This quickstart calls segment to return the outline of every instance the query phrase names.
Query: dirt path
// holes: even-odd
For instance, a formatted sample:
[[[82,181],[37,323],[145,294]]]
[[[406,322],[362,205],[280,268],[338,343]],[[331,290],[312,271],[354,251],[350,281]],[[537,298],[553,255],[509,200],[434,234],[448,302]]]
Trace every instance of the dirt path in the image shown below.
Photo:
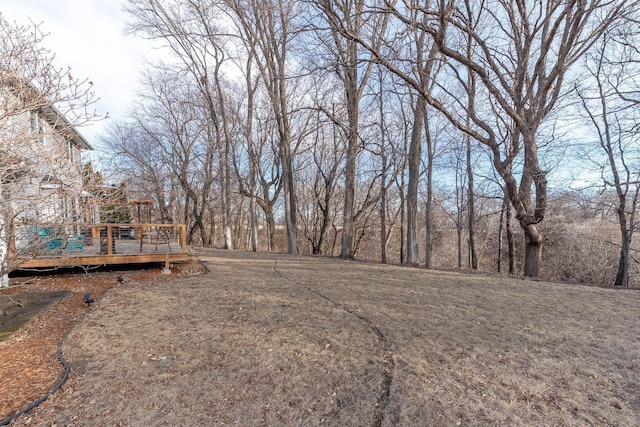
[[[199,253],[210,269],[208,274],[178,279],[157,279],[147,283],[121,286],[107,293],[70,335],[63,350],[73,369],[68,383],[45,404],[18,420],[17,425],[165,425],[320,426],[523,425],[632,425],[640,423],[640,293],[439,272],[317,258],[235,252],[205,251]]]
[[[382,381],[380,393],[375,403],[372,427],[380,427],[384,418],[386,409],[390,400],[391,387],[393,379],[394,363],[392,345],[385,335],[376,324],[362,314],[355,311],[349,307],[341,304],[324,295],[318,291],[303,285],[303,287],[313,294],[324,300],[328,301],[332,305],[340,309],[353,316],[366,325],[378,340],[380,357],[383,361],[383,368]],[[293,283],[295,282],[277,269],[277,259],[274,263],[274,270],[284,279]]]

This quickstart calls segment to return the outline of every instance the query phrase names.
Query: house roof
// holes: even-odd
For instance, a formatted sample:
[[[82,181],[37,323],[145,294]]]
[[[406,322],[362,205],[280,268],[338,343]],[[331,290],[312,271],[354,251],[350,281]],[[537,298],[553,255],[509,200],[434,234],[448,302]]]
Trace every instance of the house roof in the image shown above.
[[[70,122],[65,117],[54,105],[49,105],[42,108],[45,117],[49,124],[57,130],[64,130],[65,134],[64,136],[72,141],[76,145],[82,149],[93,150],[93,147],[88,142]]]
[[[12,87],[18,92],[18,96],[29,96],[30,95],[42,99],[42,103],[35,108],[39,113],[42,113],[47,122],[56,130],[64,135],[63,136],[82,149],[90,150],[94,149],[80,133],[72,123],[68,121],[66,117],[51,103],[47,100],[37,88],[30,82],[28,82],[21,78],[15,77],[6,77],[1,79],[2,84],[6,84]],[[22,95],[20,91],[24,91]]]

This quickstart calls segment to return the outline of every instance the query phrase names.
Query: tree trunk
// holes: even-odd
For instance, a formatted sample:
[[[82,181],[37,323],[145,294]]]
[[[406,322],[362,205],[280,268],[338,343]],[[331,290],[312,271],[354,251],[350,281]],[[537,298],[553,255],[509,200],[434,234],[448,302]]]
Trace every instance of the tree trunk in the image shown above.
[[[459,208],[458,219],[458,221],[456,225],[457,247],[457,266],[459,270],[460,268],[461,270],[463,261],[462,260],[462,229],[463,231],[462,223],[461,212]]]
[[[498,246],[497,251],[497,273],[501,273],[502,265],[502,260],[503,238],[503,233],[505,218],[506,202],[505,204],[506,199],[503,198],[503,201],[500,213],[500,217],[499,221],[497,242]]]
[[[289,254],[298,254],[297,241],[297,204],[295,194],[295,189],[292,168],[292,163],[289,144],[288,131],[287,136],[281,142],[281,156],[283,169],[285,208],[285,218],[287,238],[287,250]]]
[[[231,226],[230,198],[229,183],[229,177],[228,170],[230,168],[227,157],[225,165],[225,158],[229,155],[225,154],[220,156],[220,166],[223,172],[221,174],[221,198],[222,220],[223,240],[224,238],[223,249],[233,250],[233,242]]]
[[[547,189],[546,172],[541,169],[538,161],[536,140],[534,126],[529,126],[524,132],[522,128],[518,134],[514,134],[513,138],[522,137],[522,145],[524,149],[524,162],[519,185],[515,181],[510,168],[506,168],[494,159],[494,164],[501,174],[505,183],[505,193],[509,198],[510,202],[516,213],[517,218],[525,236],[524,276],[529,277],[537,277],[542,253],[543,237],[536,226],[544,219],[547,205]],[[531,190],[535,191],[535,197]]]
[[[267,251],[272,252],[276,249],[274,248],[275,234],[275,222],[273,212],[271,205],[267,205],[267,209],[265,209],[265,217],[267,229]]]
[[[381,257],[381,263],[387,263],[387,256],[386,251],[387,241],[386,220],[387,199],[385,182],[384,181],[385,177],[383,177],[383,182],[381,199],[380,212],[380,219],[381,227],[380,231]]]
[[[252,66],[254,59],[254,55],[251,50],[247,58],[245,79],[247,90],[247,106],[246,133],[245,137],[247,142],[247,146],[249,170],[249,179],[250,203],[249,207],[250,211],[251,243],[251,248],[253,252],[257,252],[258,244],[257,205],[257,192],[256,165],[257,161],[254,149],[253,130],[254,100],[254,96],[257,86],[252,80]]]
[[[430,269],[432,266],[433,216],[433,167],[435,152],[434,142],[432,139],[429,124],[429,120],[425,118],[425,134],[427,150],[427,170],[426,185],[427,199],[425,207],[426,212],[425,213],[426,224],[425,237],[426,244],[425,249],[425,268]]]
[[[250,211],[251,242],[251,248],[253,252],[257,251],[258,240],[257,219],[256,185],[255,166],[253,156],[253,150],[250,149],[250,157],[249,162],[250,166],[249,170],[250,190],[251,194],[249,207]]]
[[[525,233],[525,249],[524,272],[525,277],[537,277],[539,270],[539,264],[541,260],[542,250],[542,243],[543,241],[542,236],[538,231],[536,225],[529,225],[521,224]]]
[[[406,203],[407,213],[407,263],[411,264],[415,264],[419,262],[418,253],[418,241],[417,237],[418,219],[418,205],[417,201],[418,195],[418,185],[420,174],[419,170],[421,157],[422,128],[424,124],[426,103],[423,96],[417,98],[412,132],[410,142],[408,164],[409,173]]]
[[[433,231],[432,208],[432,202],[429,196],[425,205],[425,210],[426,228],[425,235],[426,239],[425,256],[425,268],[429,269],[432,268],[432,251]],[[428,189],[428,194],[430,192]]]
[[[257,222],[256,207],[255,196],[252,196],[250,202],[250,211],[251,233],[251,249],[253,252],[257,252],[257,245],[258,237]]]
[[[403,170],[401,177],[401,181],[399,194],[400,196],[400,231],[400,261],[402,265],[406,262],[405,237],[406,206],[405,187],[405,175]]]
[[[352,251],[353,237],[354,197],[356,144],[351,144],[351,140],[348,145],[345,169],[345,192],[344,199],[343,222],[342,238],[341,259],[350,259],[353,255]]]
[[[618,210],[619,223],[621,235],[621,245],[619,263],[614,286],[628,286],[629,278],[629,255],[631,239],[632,235],[627,226],[627,220],[624,208],[626,204],[626,200],[623,200]]]
[[[475,244],[475,201],[473,172],[471,162],[471,137],[467,134],[466,161],[466,167],[468,183],[468,191],[467,195],[468,201],[468,236],[469,252],[471,268],[474,270],[478,270],[478,262]]]
[[[621,249],[620,252],[620,256],[617,274],[615,279],[614,286],[628,286],[629,278],[629,254],[630,244],[628,236],[625,236],[625,234],[629,234],[623,232]]]
[[[246,199],[244,197],[239,200],[239,204],[236,209],[235,231],[232,243],[232,247],[226,249],[233,249],[240,246],[244,233],[245,227],[245,207],[244,209]],[[232,227],[229,228],[233,231]]]
[[[11,220],[6,218],[8,214],[6,209],[0,212],[0,288],[9,288],[9,275],[10,253],[9,249],[11,238],[11,234],[9,231],[9,224],[11,224]],[[4,184],[0,189],[0,199],[5,206],[5,191]]]
[[[381,263],[387,263],[387,256],[386,252],[387,242],[386,219],[387,205],[387,161],[385,140],[386,134],[384,115],[384,108],[383,99],[381,95],[383,92],[383,83],[382,74],[380,71],[379,76],[379,89],[380,93],[379,100],[380,129],[381,133],[380,137],[381,141],[381,159],[382,163],[381,172],[381,187],[380,210],[380,234],[381,256]]]
[[[345,172],[345,188],[343,228],[341,259],[352,259],[354,255],[353,249],[355,189],[356,157],[357,157],[359,108],[357,61],[357,43],[354,41],[348,41],[348,54],[347,61],[344,72],[344,81],[348,122],[347,145]]]
[[[509,274],[515,274],[515,247],[513,230],[512,211],[512,207],[508,199],[506,199],[506,219],[505,224],[506,228],[508,251]]]
[[[210,221],[209,230],[209,247],[213,246],[213,242],[215,242],[216,230],[216,217],[214,208],[210,206],[208,210],[209,210],[209,223]]]

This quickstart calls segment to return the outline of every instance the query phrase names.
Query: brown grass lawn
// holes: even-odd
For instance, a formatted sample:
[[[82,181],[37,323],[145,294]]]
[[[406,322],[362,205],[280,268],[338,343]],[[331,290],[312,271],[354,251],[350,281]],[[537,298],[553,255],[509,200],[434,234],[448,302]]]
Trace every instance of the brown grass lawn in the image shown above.
[[[69,336],[63,350],[72,367],[70,380],[42,406],[17,420],[16,425],[174,425],[307,426],[606,425],[627,426],[640,425],[640,292],[537,282],[479,275],[470,275],[306,257],[238,252],[200,251],[211,272],[188,278],[163,279],[121,286],[107,293]]]

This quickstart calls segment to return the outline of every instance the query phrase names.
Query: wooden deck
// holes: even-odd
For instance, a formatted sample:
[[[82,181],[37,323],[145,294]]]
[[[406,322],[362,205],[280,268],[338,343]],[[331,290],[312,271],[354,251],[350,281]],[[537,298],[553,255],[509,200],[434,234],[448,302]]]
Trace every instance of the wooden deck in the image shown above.
[[[150,224],[123,225],[113,224],[92,224],[88,225],[72,224],[67,224],[61,227],[67,230],[81,228],[85,230],[85,236],[76,236],[64,235],[59,245],[52,245],[29,256],[20,261],[16,270],[40,269],[47,268],[128,264],[163,263],[167,269],[170,263],[187,261],[189,257],[186,247],[186,229],[184,225]]]

